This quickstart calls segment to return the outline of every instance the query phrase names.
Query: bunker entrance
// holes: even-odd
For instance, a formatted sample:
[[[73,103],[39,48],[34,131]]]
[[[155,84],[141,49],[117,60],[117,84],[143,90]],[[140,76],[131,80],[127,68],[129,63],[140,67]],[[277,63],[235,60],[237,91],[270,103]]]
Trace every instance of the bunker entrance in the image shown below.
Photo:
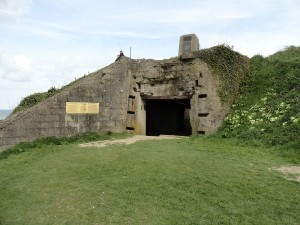
[[[161,134],[168,135],[183,135],[187,136],[192,134],[189,115],[190,105],[190,99],[146,99],[146,135],[153,136],[157,136]]]

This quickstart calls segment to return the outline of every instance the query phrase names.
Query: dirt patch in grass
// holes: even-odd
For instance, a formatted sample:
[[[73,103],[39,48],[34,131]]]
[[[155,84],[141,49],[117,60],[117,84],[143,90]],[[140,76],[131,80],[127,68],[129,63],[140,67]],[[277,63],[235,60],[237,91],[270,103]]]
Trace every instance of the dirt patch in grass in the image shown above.
[[[138,141],[149,140],[155,140],[172,139],[176,139],[185,138],[181,136],[165,135],[155,136],[151,136],[135,135],[135,136],[124,139],[115,140],[99,141],[81,144],[78,145],[81,147],[103,147],[115,144],[126,144],[124,145],[132,144]]]
[[[278,168],[272,168],[275,170],[280,172],[284,174],[286,179],[295,181],[300,182],[300,166],[282,166]]]

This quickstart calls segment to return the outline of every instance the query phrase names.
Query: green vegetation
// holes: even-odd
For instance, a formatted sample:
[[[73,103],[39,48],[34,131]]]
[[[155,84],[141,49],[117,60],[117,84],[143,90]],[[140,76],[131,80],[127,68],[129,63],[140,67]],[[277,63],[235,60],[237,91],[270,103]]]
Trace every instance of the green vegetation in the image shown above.
[[[51,87],[47,92],[35,93],[26,97],[23,99],[21,101],[17,107],[13,110],[12,114],[13,114],[20,111],[24,110],[31,107],[44,100],[56,94],[59,90],[54,87]]]
[[[253,57],[250,62],[250,72],[245,78],[241,86],[241,96],[235,100],[232,111],[225,120],[224,124],[220,132],[223,137],[236,137],[240,139],[266,143],[270,145],[282,145],[287,144],[291,147],[299,150],[300,142],[300,58],[300,47],[291,46],[280,52],[266,58],[258,55]]]
[[[237,52],[233,51],[232,48],[227,45],[223,44],[223,45],[216,46],[208,49],[204,49],[193,53],[195,57],[199,58],[208,64],[211,69],[215,75],[217,75],[220,81],[220,88],[218,91],[222,101],[230,105],[233,103],[234,99],[238,96],[239,92],[239,87],[243,79],[249,71],[249,59],[245,56],[242,55]]]

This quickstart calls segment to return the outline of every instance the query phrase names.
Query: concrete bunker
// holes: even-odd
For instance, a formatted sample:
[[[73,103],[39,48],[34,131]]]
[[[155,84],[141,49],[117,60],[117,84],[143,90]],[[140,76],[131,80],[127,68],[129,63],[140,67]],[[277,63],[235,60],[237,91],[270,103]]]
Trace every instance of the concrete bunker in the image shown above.
[[[238,71],[241,77],[248,69],[248,59],[223,46],[219,46],[199,51],[199,40],[194,34],[181,36],[179,57],[161,60],[143,59],[133,59],[123,56],[117,61],[75,82],[64,88],[60,92],[30,108],[17,113],[0,122],[0,150],[7,148],[22,141],[31,141],[41,137],[52,136],[60,137],[77,135],[89,132],[121,132],[128,130],[135,134],[144,135],[158,135],[163,134],[172,135],[209,134],[215,132],[220,126],[224,117],[229,111],[232,101],[222,101],[219,95],[220,91],[224,91],[222,78],[208,64],[204,59],[220,56],[219,52],[228,52],[232,60],[227,61]],[[238,87],[240,80],[233,80],[239,78],[229,76],[230,81],[237,82],[235,86],[230,85],[227,94],[233,94],[237,92],[233,88]],[[219,70],[227,75],[227,70]]]

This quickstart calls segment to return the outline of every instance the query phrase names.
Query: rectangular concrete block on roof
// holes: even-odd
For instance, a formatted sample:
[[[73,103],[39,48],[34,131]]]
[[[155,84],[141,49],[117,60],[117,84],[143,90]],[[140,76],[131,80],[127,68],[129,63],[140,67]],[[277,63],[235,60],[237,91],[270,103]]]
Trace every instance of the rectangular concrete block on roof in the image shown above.
[[[198,51],[200,48],[199,41],[198,37],[194,34],[185,34],[187,35],[182,35],[180,38],[179,47],[179,51],[178,56],[189,53],[193,51]]]

